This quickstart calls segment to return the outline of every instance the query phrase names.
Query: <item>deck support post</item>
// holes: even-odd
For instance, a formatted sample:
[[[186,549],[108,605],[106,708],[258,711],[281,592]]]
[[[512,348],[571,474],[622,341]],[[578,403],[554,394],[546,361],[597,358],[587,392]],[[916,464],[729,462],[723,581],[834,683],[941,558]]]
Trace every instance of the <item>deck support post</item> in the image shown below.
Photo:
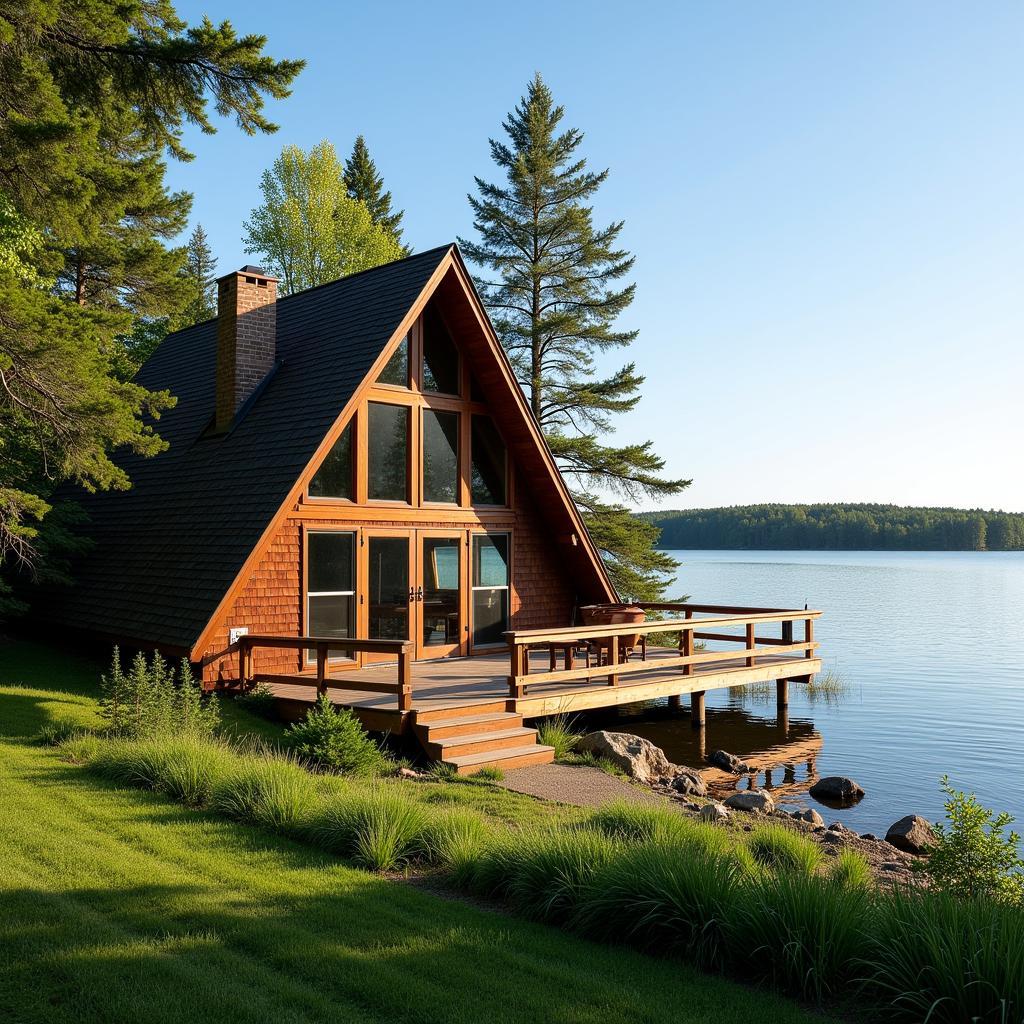
[[[782,732],[784,736],[789,734],[789,679],[777,679],[777,710],[776,723],[778,727]]]
[[[681,697],[678,695],[669,695],[669,707],[674,712],[678,712],[681,707]]]
[[[412,704],[411,666],[412,658],[411,645],[402,648],[398,656],[398,704],[400,712],[407,712],[412,710]]]
[[[706,724],[705,699],[705,691],[695,691],[691,693],[691,701],[690,705],[691,713],[691,724],[694,728],[703,729]]]

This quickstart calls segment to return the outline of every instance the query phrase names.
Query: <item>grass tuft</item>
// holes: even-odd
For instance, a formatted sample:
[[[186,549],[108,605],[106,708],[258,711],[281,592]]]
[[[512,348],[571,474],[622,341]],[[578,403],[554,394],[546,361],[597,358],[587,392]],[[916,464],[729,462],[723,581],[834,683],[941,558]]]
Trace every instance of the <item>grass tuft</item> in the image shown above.
[[[765,823],[754,828],[747,840],[748,847],[755,860],[766,867],[778,871],[793,872],[805,875],[813,875],[821,864],[823,853],[820,845],[791,829],[776,823]]]
[[[830,880],[841,887],[857,889],[864,891],[869,890],[873,883],[873,873],[867,860],[860,854],[853,850],[842,850],[830,866],[827,875]]]
[[[573,751],[582,735],[573,728],[573,720],[563,713],[543,720],[537,726],[537,743],[554,748],[554,756],[556,761],[565,760]]]
[[[400,868],[425,848],[427,816],[422,806],[391,786],[383,785],[364,792],[335,797],[322,803],[307,827],[307,834],[316,844],[329,851],[340,854],[371,870],[386,871]]]
[[[504,778],[504,772],[498,765],[487,765],[482,767],[471,775],[471,778],[479,781],[492,782],[501,782]]]
[[[316,779],[299,764],[285,758],[251,755],[236,761],[231,771],[215,785],[210,802],[212,809],[232,819],[290,834],[297,834],[303,829],[316,801]]]

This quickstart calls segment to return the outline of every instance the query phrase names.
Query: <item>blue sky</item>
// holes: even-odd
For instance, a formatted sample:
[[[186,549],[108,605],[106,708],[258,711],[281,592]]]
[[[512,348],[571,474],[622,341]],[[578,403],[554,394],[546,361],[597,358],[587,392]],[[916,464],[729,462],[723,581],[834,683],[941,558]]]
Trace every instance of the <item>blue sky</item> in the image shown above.
[[[187,20],[229,18],[240,32],[265,33],[271,54],[308,59],[293,95],[268,111],[282,129],[274,136],[247,139],[226,122],[215,137],[189,135],[196,161],[170,167],[171,185],[195,193],[194,217],[208,230],[222,273],[249,260],[241,246],[242,223],[259,200],[257,179],[285,143],[309,147],[327,137],[344,155],[361,132],[405,217],[405,238],[421,250],[472,232],[466,197],[475,174],[494,178],[487,145],[537,69],[546,77],[571,124],[583,129],[589,165],[612,170],[595,203],[598,220],[625,219],[623,242],[636,256],[637,299],[621,322],[641,332],[629,355],[647,376],[643,400],[616,431],[622,441],[653,438],[670,474],[695,481],[670,507],[785,501],[864,501],[1024,509],[1021,426],[1024,361],[1024,5],[1017,3],[576,3],[280,3],[192,0],[176,4]]]

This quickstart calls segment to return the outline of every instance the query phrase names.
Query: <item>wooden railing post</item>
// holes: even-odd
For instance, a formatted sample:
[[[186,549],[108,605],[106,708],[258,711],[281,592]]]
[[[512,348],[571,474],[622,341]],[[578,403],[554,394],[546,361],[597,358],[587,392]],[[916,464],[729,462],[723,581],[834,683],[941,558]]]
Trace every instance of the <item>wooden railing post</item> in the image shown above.
[[[514,639],[509,640],[511,659],[510,674],[509,678],[510,696],[514,699],[524,696],[525,689],[520,680],[524,674],[524,657],[526,648]]]
[[[318,643],[316,647],[317,668],[316,685],[318,698],[327,692],[327,672],[328,648],[326,644]]]
[[[247,645],[243,638],[238,641],[238,653],[239,659],[238,668],[239,688],[244,691],[247,680],[247,669],[248,665],[247,652]]]
[[[782,622],[781,637],[783,644],[791,645],[793,642],[793,624],[792,620],[787,620]]]
[[[747,623],[745,632],[746,642],[746,646],[748,650],[753,650],[756,646],[755,623]],[[751,653],[746,659],[746,667],[753,667],[756,662],[756,657]]]
[[[683,629],[680,634],[681,648],[680,652],[682,657],[689,657],[693,655],[694,651],[694,638],[692,629]],[[683,675],[692,675],[694,671],[694,664],[688,663],[683,666]]]
[[[814,640],[814,632],[813,619],[808,617],[804,621],[805,626],[804,630],[805,636],[805,642],[810,646]],[[809,646],[805,652],[805,658],[814,658],[814,653],[813,647]]]
[[[609,665],[613,667],[619,665],[619,638],[616,634],[609,638]],[[619,676],[613,672],[608,676],[608,685],[613,686],[618,685],[619,680]]]
[[[399,689],[398,700],[399,710],[403,712],[412,710],[412,691],[411,668],[412,656],[411,645],[402,648],[398,656],[398,683]]]

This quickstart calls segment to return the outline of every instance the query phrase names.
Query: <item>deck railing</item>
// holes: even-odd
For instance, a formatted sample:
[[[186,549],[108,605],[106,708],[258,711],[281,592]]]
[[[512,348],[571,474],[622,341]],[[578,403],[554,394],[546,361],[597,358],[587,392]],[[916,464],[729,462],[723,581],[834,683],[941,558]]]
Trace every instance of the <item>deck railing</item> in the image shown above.
[[[345,677],[344,689],[397,694],[399,711],[410,711],[412,706],[412,672],[413,642],[409,640],[378,640],[300,636],[296,637],[271,635],[243,635],[238,638],[239,680],[243,689],[256,678],[253,654],[255,648],[279,648],[316,651],[316,677],[309,676],[310,686],[315,683],[318,696],[326,691],[329,678],[329,652],[339,650],[374,654],[397,655],[397,682],[356,680]],[[302,683],[302,676],[260,673],[257,678],[267,682]]]
[[[761,655],[798,654],[807,659],[815,657],[814,620],[821,616],[821,611],[702,605],[683,603],[640,603],[644,611],[682,613],[682,617],[623,624],[508,631],[503,634],[510,651],[509,689],[511,698],[525,697],[527,685],[607,680],[607,685],[618,685],[622,676],[678,668],[683,676],[691,676],[704,663],[737,662],[737,667],[754,667]],[[646,660],[648,636],[678,634],[677,657]],[[549,650],[549,671],[530,671],[529,649],[543,646]],[[696,641],[709,641],[740,643],[738,650],[695,651]],[[621,638],[639,636],[639,660],[631,661],[621,645]],[[761,627],[779,622],[780,637],[757,635]],[[803,622],[804,640],[793,641],[793,622]],[[585,649],[585,666],[576,667],[575,658],[578,650]],[[557,668],[557,652],[562,651],[565,668]],[[595,664],[591,664],[591,650],[596,651]],[[722,631],[742,628],[742,634]],[[711,613],[700,618],[699,613]]]

